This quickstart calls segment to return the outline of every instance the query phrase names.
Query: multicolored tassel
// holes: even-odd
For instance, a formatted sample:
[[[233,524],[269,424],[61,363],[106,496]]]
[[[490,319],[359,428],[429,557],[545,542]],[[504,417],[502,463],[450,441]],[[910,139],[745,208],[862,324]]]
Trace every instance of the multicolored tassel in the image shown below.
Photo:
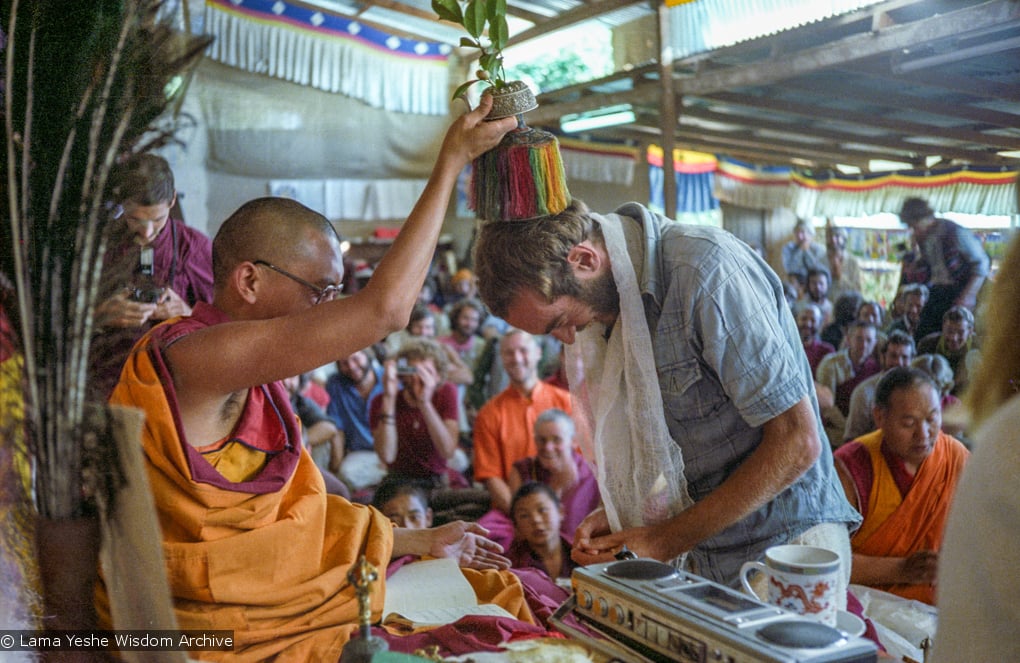
[[[521,127],[507,134],[498,146],[475,159],[473,166],[470,207],[475,211],[478,218],[485,221],[521,221],[560,213],[570,204],[570,195],[567,189],[565,175],[556,137],[548,132],[528,127],[519,119]]]

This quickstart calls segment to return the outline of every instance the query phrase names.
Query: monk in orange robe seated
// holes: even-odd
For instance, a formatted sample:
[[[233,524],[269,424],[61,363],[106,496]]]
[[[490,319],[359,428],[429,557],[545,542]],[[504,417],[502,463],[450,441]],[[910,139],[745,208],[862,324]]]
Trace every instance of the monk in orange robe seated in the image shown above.
[[[404,327],[430,262],[453,186],[462,168],[516,125],[515,120],[482,121],[491,104],[488,99],[451,125],[427,187],[368,285],[352,297],[338,298],[343,271],[339,238],[327,218],[291,200],[267,197],[246,203],[224,222],[213,243],[214,301],[195,309],[192,316],[168,321],[140,339],[125,365],[110,402],[142,408],[146,416],[142,437],[147,474],[155,499],[169,583],[180,629],[234,629],[234,652],[192,652],[192,656],[252,660],[336,661],[355,626],[359,605],[345,574],[361,555],[381,569],[392,556],[410,554],[455,558],[464,566],[485,570],[506,569],[509,563],[479,525],[459,522],[428,530],[395,529],[379,511],[326,494],[322,476],[302,444],[299,426],[280,380],[335,361]],[[382,586],[372,593],[373,620],[379,620],[383,602]],[[102,586],[97,591],[97,612],[108,619],[106,593]],[[527,617],[523,600],[516,614]]]
[[[908,598],[934,604],[939,550],[950,505],[969,453],[962,443],[941,431],[941,402],[939,389],[927,374],[915,368],[899,367],[890,370],[877,384],[873,413],[878,429],[841,447],[834,452],[836,467],[848,499],[865,519],[851,540],[853,552],[851,582],[874,587]]]

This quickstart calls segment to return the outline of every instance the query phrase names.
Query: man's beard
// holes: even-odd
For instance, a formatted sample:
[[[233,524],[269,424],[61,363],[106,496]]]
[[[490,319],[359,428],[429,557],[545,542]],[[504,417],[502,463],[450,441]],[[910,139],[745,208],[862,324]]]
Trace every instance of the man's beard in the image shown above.
[[[619,313],[619,294],[610,270],[606,269],[602,274],[580,284],[579,300],[591,307],[597,316],[617,317]]]

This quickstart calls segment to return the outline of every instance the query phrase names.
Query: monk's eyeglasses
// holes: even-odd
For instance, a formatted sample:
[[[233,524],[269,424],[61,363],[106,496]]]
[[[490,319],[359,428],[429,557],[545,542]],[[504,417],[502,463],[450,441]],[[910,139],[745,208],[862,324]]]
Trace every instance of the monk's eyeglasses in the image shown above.
[[[306,280],[276,266],[266,261],[260,260],[254,260],[252,264],[264,266],[312,290],[316,296],[314,302],[315,305],[324,302],[332,301],[338,297],[342,291],[343,285],[331,284],[322,288]]]

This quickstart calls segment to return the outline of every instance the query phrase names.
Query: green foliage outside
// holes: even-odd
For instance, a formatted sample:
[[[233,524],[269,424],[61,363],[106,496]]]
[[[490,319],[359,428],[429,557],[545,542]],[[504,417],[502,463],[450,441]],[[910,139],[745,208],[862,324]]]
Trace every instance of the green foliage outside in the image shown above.
[[[507,68],[507,77],[513,80],[520,80],[532,82],[541,93],[562,88],[579,82],[594,79],[604,74],[597,74],[592,71],[588,63],[577,53],[569,52],[564,49],[553,55]]]
[[[507,50],[504,66],[508,80],[523,80],[534,86],[540,92],[546,92],[610,75],[614,71],[611,35],[609,29],[590,23],[529,42]]]

